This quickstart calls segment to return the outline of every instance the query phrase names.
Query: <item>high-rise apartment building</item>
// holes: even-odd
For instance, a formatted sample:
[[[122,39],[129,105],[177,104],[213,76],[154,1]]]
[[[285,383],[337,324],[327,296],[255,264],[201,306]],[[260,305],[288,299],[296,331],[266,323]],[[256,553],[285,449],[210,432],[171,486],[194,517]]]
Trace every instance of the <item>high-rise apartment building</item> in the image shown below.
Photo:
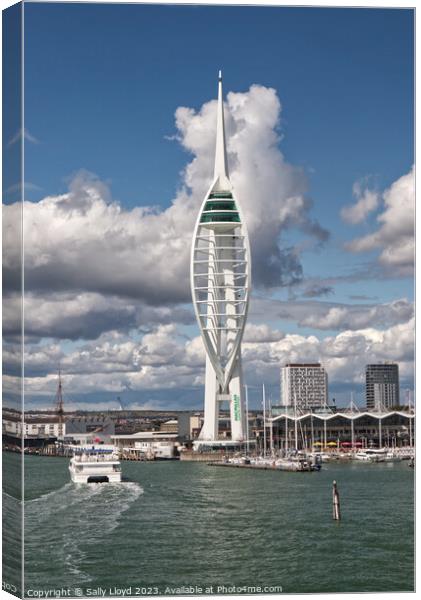
[[[374,410],[378,411],[400,405],[399,398],[399,368],[398,364],[390,363],[384,363],[382,364],[374,364],[366,365],[366,406],[368,410]]]
[[[319,363],[291,363],[281,367],[281,404],[285,406],[296,406],[297,408],[306,410],[317,407],[326,406],[328,399],[328,376],[323,366]]]

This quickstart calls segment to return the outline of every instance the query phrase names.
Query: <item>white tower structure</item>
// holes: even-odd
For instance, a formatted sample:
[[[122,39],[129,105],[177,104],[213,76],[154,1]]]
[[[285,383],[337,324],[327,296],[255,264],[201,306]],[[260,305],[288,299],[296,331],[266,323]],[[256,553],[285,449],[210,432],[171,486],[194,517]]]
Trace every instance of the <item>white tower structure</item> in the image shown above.
[[[215,163],[213,181],[203,201],[195,227],[191,255],[191,288],[194,307],[206,352],[206,371],[204,421],[199,440],[216,441],[219,434],[218,427],[220,402],[229,402],[232,441],[240,442],[246,439],[246,432],[241,363],[241,344],[248,311],[251,277],[250,247],[247,230],[243,215],[229,178],[227,162],[221,72],[219,73]]]

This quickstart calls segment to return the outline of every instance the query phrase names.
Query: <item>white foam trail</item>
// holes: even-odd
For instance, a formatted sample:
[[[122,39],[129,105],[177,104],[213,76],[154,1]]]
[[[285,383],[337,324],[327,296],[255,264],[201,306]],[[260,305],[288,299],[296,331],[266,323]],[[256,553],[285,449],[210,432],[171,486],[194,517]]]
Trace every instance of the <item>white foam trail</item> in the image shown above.
[[[28,555],[36,557],[33,564],[27,564],[26,574],[29,581],[34,576],[41,581],[42,570],[48,568],[48,564],[43,566],[43,561],[49,561],[42,556],[44,547],[50,558],[53,552],[55,559],[54,571],[59,573],[64,586],[70,578],[74,584],[75,576],[80,583],[91,580],[83,568],[87,554],[84,550],[84,546],[103,545],[107,537],[119,524],[120,517],[143,493],[143,488],[136,482],[123,482],[116,484],[79,484],[67,483],[62,487],[25,503],[25,541],[29,551]]]

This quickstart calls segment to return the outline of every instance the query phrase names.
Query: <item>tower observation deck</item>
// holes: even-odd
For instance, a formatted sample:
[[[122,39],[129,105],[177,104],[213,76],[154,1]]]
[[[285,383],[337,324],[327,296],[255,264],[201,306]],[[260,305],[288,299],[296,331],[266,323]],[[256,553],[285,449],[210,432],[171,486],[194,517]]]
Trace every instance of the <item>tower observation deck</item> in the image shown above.
[[[206,366],[204,422],[199,439],[205,441],[217,441],[219,437],[218,424],[221,401],[230,403],[231,441],[240,442],[246,439],[246,429],[243,394],[241,359],[241,344],[248,311],[251,277],[250,249],[246,225],[239,202],[229,178],[227,161],[221,71],[219,75],[214,178],[205,196],[195,226],[191,254],[191,289],[194,308],[206,352]]]

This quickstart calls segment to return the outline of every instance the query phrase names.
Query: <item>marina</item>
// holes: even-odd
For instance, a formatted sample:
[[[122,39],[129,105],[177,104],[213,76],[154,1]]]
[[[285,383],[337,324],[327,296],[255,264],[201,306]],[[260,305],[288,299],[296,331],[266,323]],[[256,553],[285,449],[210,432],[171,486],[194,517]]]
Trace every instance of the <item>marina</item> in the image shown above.
[[[287,471],[290,472],[311,472],[321,470],[317,468],[306,461],[301,462],[287,461],[266,461],[264,462],[258,462],[252,463],[248,462],[221,462],[209,463],[209,466],[229,467],[261,470]]]
[[[414,449],[369,448],[364,450],[349,450],[345,452],[314,452],[305,453],[296,449],[288,453],[274,453],[270,455],[246,455],[222,456],[217,460],[211,458],[206,463],[211,466],[239,467],[243,468],[297,472],[308,472],[321,470],[323,463],[342,462],[359,462],[374,463],[385,462],[392,463],[406,461],[414,467]]]

